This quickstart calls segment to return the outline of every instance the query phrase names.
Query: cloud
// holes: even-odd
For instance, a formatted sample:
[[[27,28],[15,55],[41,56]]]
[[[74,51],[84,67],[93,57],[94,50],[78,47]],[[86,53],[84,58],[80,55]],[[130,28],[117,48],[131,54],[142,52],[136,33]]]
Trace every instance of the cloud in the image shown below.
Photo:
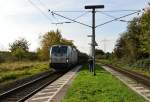
[[[0,45],[2,49],[8,49],[8,44],[16,39],[20,37],[25,37],[31,43],[30,50],[35,50],[39,45],[39,38],[38,40],[39,35],[53,29],[60,29],[62,32],[63,37],[73,40],[80,50],[87,52],[89,52],[89,47],[91,47],[87,44],[91,41],[90,40],[87,36],[87,35],[91,34],[91,29],[75,23],[71,24],[58,25],[58,26],[50,24],[52,23],[50,22],[56,22],[58,18],[61,21],[68,21],[64,19],[60,19],[60,17],[56,17],[56,18],[52,17],[47,11],[48,8],[52,10],[84,10],[84,6],[88,4],[104,4],[105,6],[104,10],[126,9],[138,9],[143,7],[146,5],[146,1],[129,0],[98,0],[45,0],[32,0],[32,2],[36,4],[52,21],[48,20],[42,13],[26,0],[0,0],[0,15],[1,13],[0,20],[0,37]],[[120,32],[124,31],[126,27],[126,24],[120,23],[116,22],[118,23],[114,23],[106,25],[100,28],[96,29],[96,40],[99,41],[105,38],[109,39],[108,35],[109,36],[113,38],[117,38]],[[91,14],[87,14],[83,18],[77,19],[87,24],[91,24]],[[105,16],[98,14],[96,14],[96,20],[97,24],[107,21],[106,16]],[[78,16],[80,14],[70,13],[62,13],[62,14],[71,18]],[[113,49],[114,43],[108,43],[109,49],[106,50],[110,51]],[[115,16],[119,16],[116,13]]]

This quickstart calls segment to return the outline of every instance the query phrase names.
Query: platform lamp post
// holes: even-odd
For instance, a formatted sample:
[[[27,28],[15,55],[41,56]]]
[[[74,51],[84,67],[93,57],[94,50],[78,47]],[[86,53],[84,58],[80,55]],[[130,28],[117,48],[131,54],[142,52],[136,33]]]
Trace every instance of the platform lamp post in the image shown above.
[[[92,9],[92,51],[93,65],[93,71],[94,77],[96,75],[95,72],[95,15],[96,11],[95,10],[97,9],[104,8],[104,5],[89,5],[85,6],[85,9]]]

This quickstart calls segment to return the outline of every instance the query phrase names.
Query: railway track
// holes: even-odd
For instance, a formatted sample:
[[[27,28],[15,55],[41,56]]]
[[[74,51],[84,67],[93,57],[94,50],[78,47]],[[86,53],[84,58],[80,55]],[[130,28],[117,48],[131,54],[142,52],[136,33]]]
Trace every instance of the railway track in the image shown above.
[[[131,71],[125,69],[117,68],[111,65],[105,65],[107,66],[114,70],[119,72],[137,81],[137,82],[142,84],[148,87],[149,89],[150,87],[150,77],[144,75]]]
[[[57,79],[63,75],[65,73],[52,72],[54,73],[50,73],[40,77],[29,82],[17,87],[5,92],[0,95],[0,102],[22,102],[29,98],[30,97],[34,94],[42,89]]]

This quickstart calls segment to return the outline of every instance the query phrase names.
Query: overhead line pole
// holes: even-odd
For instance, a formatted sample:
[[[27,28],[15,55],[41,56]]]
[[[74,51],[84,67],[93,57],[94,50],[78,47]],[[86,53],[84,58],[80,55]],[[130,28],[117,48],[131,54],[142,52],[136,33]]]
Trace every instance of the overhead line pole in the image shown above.
[[[104,8],[104,5],[89,5],[84,7],[86,8],[84,9],[92,9],[92,44],[91,45],[92,49],[92,53],[93,65],[92,70],[94,77],[96,75],[95,70],[95,27],[96,29],[95,24],[95,12],[96,14],[95,9],[102,8]]]

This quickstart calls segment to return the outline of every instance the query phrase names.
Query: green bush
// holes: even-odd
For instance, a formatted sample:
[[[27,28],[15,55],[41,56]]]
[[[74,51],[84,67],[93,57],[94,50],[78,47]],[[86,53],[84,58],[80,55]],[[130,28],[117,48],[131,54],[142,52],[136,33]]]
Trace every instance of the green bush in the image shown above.
[[[146,59],[139,60],[135,63],[133,65],[134,67],[138,67],[146,69],[150,69],[150,58]]]

